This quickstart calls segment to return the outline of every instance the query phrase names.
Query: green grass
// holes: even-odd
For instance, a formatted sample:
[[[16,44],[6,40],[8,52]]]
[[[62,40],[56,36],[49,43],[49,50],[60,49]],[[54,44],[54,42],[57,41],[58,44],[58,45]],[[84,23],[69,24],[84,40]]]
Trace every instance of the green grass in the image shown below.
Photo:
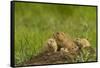
[[[52,36],[53,32],[60,31],[67,33],[73,38],[81,37],[88,38],[92,46],[92,47],[96,48],[96,7],[83,6],[79,6],[63,5],[45,4],[33,3],[29,3],[15,2],[15,61],[16,65],[18,65],[25,61],[26,61],[34,55],[36,55],[40,52],[40,48],[42,47],[46,40]]]

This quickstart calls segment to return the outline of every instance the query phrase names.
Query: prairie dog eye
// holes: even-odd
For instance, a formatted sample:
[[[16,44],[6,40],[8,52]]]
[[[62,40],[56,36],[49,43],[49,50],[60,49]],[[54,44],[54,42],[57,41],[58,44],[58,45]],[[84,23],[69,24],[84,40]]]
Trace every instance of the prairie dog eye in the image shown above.
[[[74,49],[73,47],[72,49]]]
[[[59,34],[59,32],[56,33]]]
[[[51,43],[55,42],[55,40],[51,39],[50,42]]]
[[[75,39],[78,41],[81,39],[79,38]]]
[[[51,43],[55,41],[51,40]]]

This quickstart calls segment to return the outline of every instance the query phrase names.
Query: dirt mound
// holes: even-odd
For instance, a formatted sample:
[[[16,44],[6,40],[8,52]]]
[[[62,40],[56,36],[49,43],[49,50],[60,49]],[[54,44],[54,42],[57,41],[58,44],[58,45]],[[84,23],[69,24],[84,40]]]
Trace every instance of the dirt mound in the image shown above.
[[[18,66],[29,66],[29,65],[44,65],[44,64],[62,64],[63,63],[85,62],[88,61],[87,59],[92,59],[91,61],[94,60],[92,58],[93,57],[93,55],[92,56],[90,56],[91,55],[91,53],[93,54],[93,52],[90,52],[91,51],[91,48],[85,50],[87,52],[84,54],[83,52],[82,55],[79,55],[79,54],[76,56],[73,57],[73,55],[70,54],[67,54],[67,53],[63,53],[59,51],[58,52],[52,52],[52,53],[43,52],[43,53],[41,53],[38,55],[37,56],[34,56],[29,60],[23,63],[21,65]],[[86,53],[88,53],[88,57],[85,57]],[[83,60],[85,58],[86,59],[86,61],[85,60]],[[94,51],[92,50],[92,51]],[[86,59],[86,58],[88,58]],[[78,56],[78,57],[77,56]],[[83,56],[83,57],[82,57]]]
[[[38,65],[49,64],[53,64],[66,63],[72,62],[70,58],[70,57],[65,54],[63,54],[60,52],[56,52],[52,53],[42,53],[36,56],[34,56],[29,60],[22,65],[22,66],[33,65]]]

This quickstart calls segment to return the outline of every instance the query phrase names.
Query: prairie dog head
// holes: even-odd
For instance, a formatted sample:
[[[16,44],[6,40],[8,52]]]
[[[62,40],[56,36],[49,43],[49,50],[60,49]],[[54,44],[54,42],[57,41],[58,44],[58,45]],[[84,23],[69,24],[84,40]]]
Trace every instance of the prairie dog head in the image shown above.
[[[82,48],[89,47],[91,46],[89,42],[86,38],[77,38],[75,41],[78,46]]]
[[[48,38],[47,44],[50,45],[57,45],[55,39],[51,39],[53,38],[49,39]]]
[[[64,32],[57,32],[53,34],[53,36],[56,40],[60,41],[64,41],[62,40],[65,39],[65,35]]]
[[[55,40],[56,39],[51,38],[50,39],[49,38],[47,42],[48,48],[48,49],[52,49],[55,53],[57,50],[57,44]]]

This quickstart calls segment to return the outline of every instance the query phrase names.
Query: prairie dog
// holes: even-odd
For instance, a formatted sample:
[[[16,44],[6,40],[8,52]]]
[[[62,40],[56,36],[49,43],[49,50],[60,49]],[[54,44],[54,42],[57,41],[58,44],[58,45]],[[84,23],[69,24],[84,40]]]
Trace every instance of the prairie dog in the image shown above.
[[[91,47],[89,46],[91,46],[89,42],[86,38],[77,38],[75,41],[77,45],[81,48]]]
[[[55,40],[56,39],[51,38],[47,40],[45,47],[46,50],[50,52],[56,52],[58,47],[57,48],[57,44]]]
[[[58,51],[62,48],[67,48],[70,53],[75,53],[78,49],[78,47],[72,39],[67,35],[64,34],[66,33],[61,32],[57,32],[53,34],[53,36],[57,43],[58,47]]]
[[[61,55],[68,55],[68,57],[70,53],[69,52],[67,48],[61,48],[60,51]]]
[[[74,60],[76,56],[70,53],[67,48],[61,48],[60,51],[61,53],[64,57],[65,59],[66,57],[69,62],[74,62]]]
[[[60,51],[63,52],[68,53],[69,52],[67,48],[61,48]]]

